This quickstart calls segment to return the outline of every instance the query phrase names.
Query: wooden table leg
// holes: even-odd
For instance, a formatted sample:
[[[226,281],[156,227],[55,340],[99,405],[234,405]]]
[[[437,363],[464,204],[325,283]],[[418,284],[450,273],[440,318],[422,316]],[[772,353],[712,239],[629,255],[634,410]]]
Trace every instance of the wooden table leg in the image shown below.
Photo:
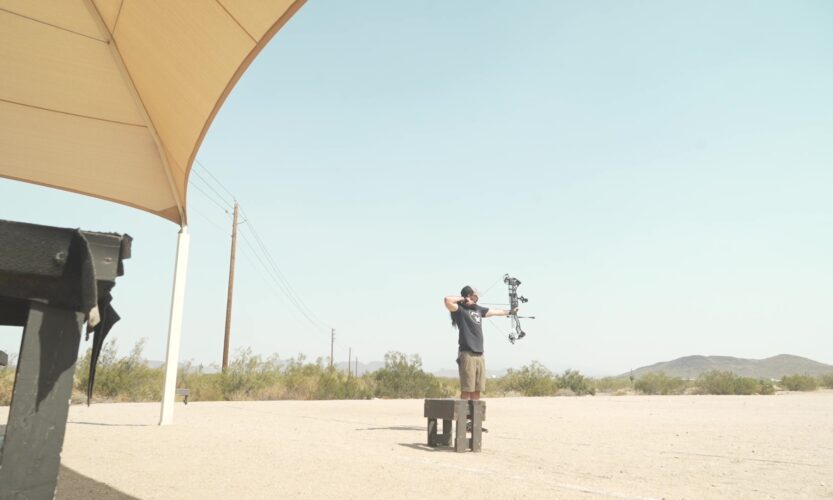
[[[84,318],[82,314],[33,301],[30,306],[20,351],[15,381],[0,461],[0,498],[53,498],[56,487],[73,381],[80,340],[81,328]]]
[[[427,431],[427,444],[432,447],[437,446],[437,419],[433,418],[428,418]]]
[[[468,443],[466,427],[467,419],[466,417],[467,413],[467,401],[463,400],[455,401],[456,426],[455,449],[456,452],[463,452],[468,448]]]
[[[452,429],[453,427],[451,419],[443,419],[443,429],[441,443],[446,446],[451,446],[453,437],[452,436]]]
[[[481,452],[482,436],[482,403],[479,401],[471,401],[471,407],[472,431],[471,448],[473,452]]]

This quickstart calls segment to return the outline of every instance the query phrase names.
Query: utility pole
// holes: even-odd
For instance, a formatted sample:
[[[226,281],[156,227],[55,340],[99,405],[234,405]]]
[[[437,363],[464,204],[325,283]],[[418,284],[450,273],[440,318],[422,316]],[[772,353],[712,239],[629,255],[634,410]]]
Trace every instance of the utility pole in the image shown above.
[[[358,379],[358,357],[356,357],[355,360],[355,375]]]
[[[227,369],[228,363],[232,307],[234,276],[236,249],[237,231],[239,211],[239,203],[235,200],[233,219],[232,232],[231,239],[232,237],[230,260],[229,278],[228,287],[226,316],[224,342],[222,369],[224,373]]]
[[[350,346],[348,349],[348,367],[347,365],[348,371],[348,377],[349,379],[351,374],[352,358],[352,349]]]
[[[333,350],[335,335],[335,330],[333,327],[331,330],[331,344],[330,363],[330,367],[332,370],[333,366]]]

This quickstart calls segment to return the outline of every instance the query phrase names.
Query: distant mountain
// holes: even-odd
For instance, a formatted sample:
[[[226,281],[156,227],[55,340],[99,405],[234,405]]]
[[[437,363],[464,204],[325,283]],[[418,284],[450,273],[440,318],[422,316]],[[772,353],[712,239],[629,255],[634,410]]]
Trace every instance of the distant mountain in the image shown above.
[[[829,365],[798,356],[783,354],[760,360],[739,358],[724,356],[704,356],[698,355],[683,357],[671,361],[661,362],[633,370],[633,376],[637,378],[648,373],[662,372],[669,376],[693,379],[706,372],[715,370],[729,371],[741,376],[770,379],[779,379],[784,376],[796,374],[817,376],[824,374],[833,373],[833,365]],[[629,371],[621,376],[626,377],[630,375]]]

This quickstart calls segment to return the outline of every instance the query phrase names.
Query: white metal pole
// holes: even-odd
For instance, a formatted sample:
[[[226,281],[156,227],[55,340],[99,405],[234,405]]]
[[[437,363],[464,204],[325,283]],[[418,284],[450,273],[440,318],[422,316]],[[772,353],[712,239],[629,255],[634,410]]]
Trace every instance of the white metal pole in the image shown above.
[[[182,226],[178,236],[177,245],[177,250],[170,317],[166,359],[165,378],[159,425],[169,425],[173,423],[173,412],[174,406],[179,354],[181,339],[181,332],[184,304],[187,263],[189,244],[189,235],[186,226]]]

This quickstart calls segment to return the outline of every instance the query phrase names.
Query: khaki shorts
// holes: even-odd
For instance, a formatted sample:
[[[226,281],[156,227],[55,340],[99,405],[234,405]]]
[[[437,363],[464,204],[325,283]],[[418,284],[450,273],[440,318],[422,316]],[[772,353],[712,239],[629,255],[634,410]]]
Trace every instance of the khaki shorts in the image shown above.
[[[461,392],[481,392],[485,391],[485,358],[483,354],[477,354],[467,351],[459,351],[457,360],[459,369]]]

